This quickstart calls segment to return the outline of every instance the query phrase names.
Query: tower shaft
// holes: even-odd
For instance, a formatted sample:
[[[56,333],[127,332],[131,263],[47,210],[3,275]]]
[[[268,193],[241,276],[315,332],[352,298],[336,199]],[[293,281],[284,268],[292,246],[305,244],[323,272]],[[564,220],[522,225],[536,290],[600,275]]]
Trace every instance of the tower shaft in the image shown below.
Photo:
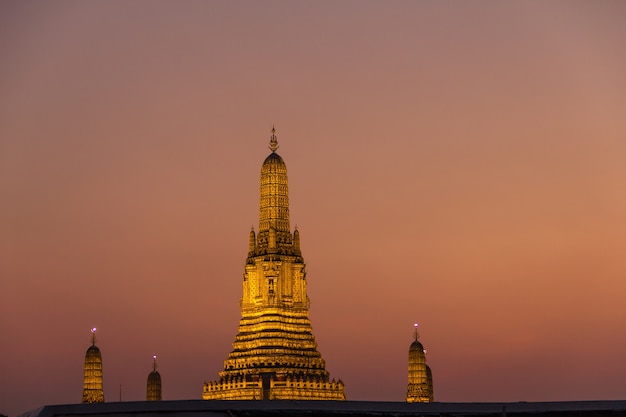
[[[146,401],[160,401],[162,397],[162,387],[160,374],[155,370],[148,375],[147,386]]]

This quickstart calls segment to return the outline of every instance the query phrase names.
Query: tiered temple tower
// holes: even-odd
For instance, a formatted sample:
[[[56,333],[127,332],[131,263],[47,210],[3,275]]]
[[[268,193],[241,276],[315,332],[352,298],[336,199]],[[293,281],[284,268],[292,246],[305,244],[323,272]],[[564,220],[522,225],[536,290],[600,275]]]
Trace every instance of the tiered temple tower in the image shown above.
[[[269,145],[271,152],[261,166],[260,189],[260,213],[258,235],[252,230],[249,237],[249,249],[244,271],[239,330],[218,381],[204,383],[202,399],[209,400],[346,400],[343,381],[331,380],[314,338],[310,321],[305,264],[301,253],[299,231],[290,231],[287,170],[284,161],[276,152],[278,145],[274,128]]]
[[[408,384],[406,401],[410,403],[417,402],[434,402],[434,397],[432,374],[430,369],[426,362],[425,351],[422,345],[419,341],[419,335],[417,329],[418,325],[415,323],[415,340],[411,345],[409,351],[408,374]]]
[[[84,366],[84,384],[82,402],[85,403],[95,403],[104,402],[103,384],[102,359],[101,353],[99,349],[95,344],[96,339],[95,336],[96,328],[92,328],[92,345],[87,349]]]
[[[160,401],[162,398],[162,392],[161,377],[158,371],[157,372],[156,356],[153,356],[153,369],[148,376],[147,383],[147,390],[146,401]]]

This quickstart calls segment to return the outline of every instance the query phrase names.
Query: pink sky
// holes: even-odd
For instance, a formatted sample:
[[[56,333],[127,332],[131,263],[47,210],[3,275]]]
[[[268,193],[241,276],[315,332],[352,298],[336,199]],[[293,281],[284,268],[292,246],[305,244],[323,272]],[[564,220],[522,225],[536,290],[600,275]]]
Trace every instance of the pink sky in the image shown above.
[[[203,381],[216,379],[237,331],[241,283],[250,227],[258,225],[258,180],[273,123],[289,174],[292,229],[297,224],[308,272],[313,330],[332,377],[344,380],[349,400],[404,401],[407,379],[406,363],[414,322],[419,322],[438,401],[528,401],[625,399],[626,378],[626,24],[626,3],[619,1],[343,2],[73,1],[0,3],[0,413],[12,416],[48,404],[80,402],[83,360],[94,325],[103,355],[106,400],[130,400],[143,400],[153,354],[157,354],[166,399],[200,399]]]

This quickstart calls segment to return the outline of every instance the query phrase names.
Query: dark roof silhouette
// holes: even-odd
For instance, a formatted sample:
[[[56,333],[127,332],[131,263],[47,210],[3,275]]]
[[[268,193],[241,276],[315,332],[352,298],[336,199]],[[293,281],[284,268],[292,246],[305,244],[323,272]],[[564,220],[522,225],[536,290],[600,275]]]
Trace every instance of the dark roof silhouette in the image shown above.
[[[605,417],[626,416],[626,401],[594,401],[548,402],[480,403],[417,403],[389,402],[343,401],[225,401],[183,400],[185,401],[131,402],[116,402],[89,404],[59,405],[46,406],[23,414],[19,417],[97,417],[105,415],[109,417],[181,417],[298,417],[326,416],[335,417],[365,416],[380,417],[438,416],[473,417],[492,416],[575,417]]]

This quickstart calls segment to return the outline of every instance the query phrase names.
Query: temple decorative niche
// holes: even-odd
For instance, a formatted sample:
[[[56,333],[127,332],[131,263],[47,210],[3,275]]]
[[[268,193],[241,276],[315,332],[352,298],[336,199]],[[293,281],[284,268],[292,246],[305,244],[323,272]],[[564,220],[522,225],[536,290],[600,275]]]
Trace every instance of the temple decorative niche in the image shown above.
[[[102,358],[100,350],[95,344],[96,340],[95,333],[97,328],[92,328],[92,345],[87,349],[84,364],[84,383],[82,401],[84,403],[97,403],[104,402],[103,381],[103,373]]]
[[[309,318],[309,299],[307,295],[307,277],[304,260],[301,253],[299,232],[290,230],[287,169],[284,161],[276,152],[279,145],[273,128],[269,147],[271,151],[261,166],[259,225],[258,233],[250,231],[248,255],[246,259],[242,285],[241,316],[237,335],[218,380],[204,383],[202,397],[206,400],[346,400],[344,385],[341,380],[331,380],[323,359],[317,347]]]
[[[419,402],[434,402],[434,394],[432,377],[432,373],[429,367],[426,363],[425,351],[422,344],[419,341],[419,335],[417,331],[418,324],[415,324],[415,331],[414,342],[410,345],[408,365],[408,381],[406,401],[410,403]]]

